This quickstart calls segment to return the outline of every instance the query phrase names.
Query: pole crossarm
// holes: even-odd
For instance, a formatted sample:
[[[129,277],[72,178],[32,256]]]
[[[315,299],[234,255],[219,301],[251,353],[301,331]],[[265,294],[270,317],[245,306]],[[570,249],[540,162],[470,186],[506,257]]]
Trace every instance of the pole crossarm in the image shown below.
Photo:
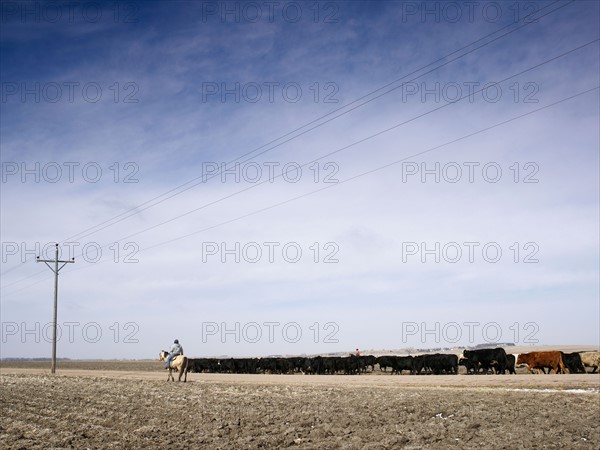
[[[41,260],[39,256],[36,258],[36,262],[42,262],[46,264],[54,274],[54,304],[53,327],[52,354],[52,360],[51,373],[54,374],[56,369],[56,351],[57,329],[58,282],[59,271],[67,264],[75,262],[73,257],[71,260],[59,260],[59,244],[55,243],[55,260]],[[53,263],[55,267],[53,267],[48,263]],[[59,263],[63,264],[59,267]]]
[[[63,263],[58,270],[59,272],[66,264],[75,262],[74,259],[66,261],[61,260],[55,261],[57,260],[44,260],[36,259],[36,262],[42,262],[46,264],[50,269],[51,271],[55,272],[55,269],[51,267],[48,263]]]

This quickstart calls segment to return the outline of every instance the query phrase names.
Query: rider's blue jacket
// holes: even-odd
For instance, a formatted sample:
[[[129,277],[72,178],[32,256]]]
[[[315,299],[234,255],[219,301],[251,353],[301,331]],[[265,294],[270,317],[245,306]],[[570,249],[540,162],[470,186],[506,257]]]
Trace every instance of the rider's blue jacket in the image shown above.
[[[175,344],[171,347],[170,352],[170,354],[173,355],[183,355],[183,349],[181,345],[179,344]]]

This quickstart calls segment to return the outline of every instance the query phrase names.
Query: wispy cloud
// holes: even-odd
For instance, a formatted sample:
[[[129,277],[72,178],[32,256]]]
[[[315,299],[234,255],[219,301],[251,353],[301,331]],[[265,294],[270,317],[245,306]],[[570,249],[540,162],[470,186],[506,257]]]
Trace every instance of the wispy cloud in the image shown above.
[[[96,344],[83,340],[62,344],[61,353],[69,357],[150,357],[174,337],[166,324],[174,320],[188,352],[193,355],[328,352],[368,346],[395,348],[404,346],[400,334],[403,322],[498,321],[509,341],[511,324],[536,323],[541,342],[590,343],[598,341],[598,90],[440,148],[444,144],[596,86],[599,67],[597,42],[481,92],[476,91],[598,38],[598,4],[589,1],[573,4],[413,81],[329,122],[339,111],[283,138],[277,139],[510,23],[513,11],[499,19],[423,20],[394,3],[338,2],[335,23],[316,22],[308,9],[298,24],[282,19],[234,22],[203,16],[202,4],[186,4],[186,10],[160,2],[136,3],[135,23],[115,22],[109,13],[98,23],[76,22],[68,26],[9,18],[2,26],[2,239],[2,322],[18,325],[18,334],[3,335],[3,356],[39,356],[47,354],[47,342],[33,343],[36,321],[43,327],[51,317],[52,273],[33,261],[38,246],[74,235],[74,264],[61,271],[59,321],[97,322],[104,335]],[[203,339],[202,323],[240,323],[299,322],[305,337],[295,344],[281,338],[252,344],[213,337]],[[160,195],[258,147],[268,151],[235,171],[172,192],[172,199]],[[113,341],[113,323],[119,323],[121,340],[130,322],[139,328],[135,346]],[[338,342],[323,342],[326,323],[336,323]],[[338,183],[395,161],[395,165],[343,183]],[[472,98],[429,112],[471,91]],[[319,323],[321,338],[312,340],[312,324]],[[578,320],[556,326],[568,314]],[[34,329],[31,335],[20,335],[23,325]],[[439,343],[411,341],[421,348]],[[165,199],[151,208],[146,200]],[[282,169],[302,165],[301,173]],[[493,262],[496,245],[503,253]],[[100,248],[101,262],[92,262]]]

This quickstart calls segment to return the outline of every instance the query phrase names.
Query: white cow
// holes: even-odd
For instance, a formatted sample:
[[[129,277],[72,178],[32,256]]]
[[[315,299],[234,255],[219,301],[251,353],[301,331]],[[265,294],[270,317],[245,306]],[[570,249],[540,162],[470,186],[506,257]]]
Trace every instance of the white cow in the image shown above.
[[[593,367],[592,373],[595,373],[600,365],[600,351],[591,351],[589,352],[581,352],[580,354],[582,363],[586,367]]]

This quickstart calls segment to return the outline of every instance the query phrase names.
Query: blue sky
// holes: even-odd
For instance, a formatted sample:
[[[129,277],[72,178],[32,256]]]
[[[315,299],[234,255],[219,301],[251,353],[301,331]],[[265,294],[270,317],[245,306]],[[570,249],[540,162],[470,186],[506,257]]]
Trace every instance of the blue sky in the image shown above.
[[[178,337],[190,356],[325,353],[359,348],[444,347],[492,342],[555,344],[595,344],[600,340],[598,289],[599,7],[597,2],[482,2],[470,12],[470,2],[279,2],[271,12],[266,2],[121,2],[116,16],[114,3],[2,2],[1,60],[2,260],[2,357],[50,355],[48,324],[52,319],[52,272],[33,258],[37,248],[60,241],[63,256],[77,261],[61,270],[59,292],[59,356],[74,358],[151,358]],[[203,174],[242,156],[239,168],[203,181]],[[514,22],[528,13],[540,18],[535,23]],[[98,247],[103,258],[93,263]]]

